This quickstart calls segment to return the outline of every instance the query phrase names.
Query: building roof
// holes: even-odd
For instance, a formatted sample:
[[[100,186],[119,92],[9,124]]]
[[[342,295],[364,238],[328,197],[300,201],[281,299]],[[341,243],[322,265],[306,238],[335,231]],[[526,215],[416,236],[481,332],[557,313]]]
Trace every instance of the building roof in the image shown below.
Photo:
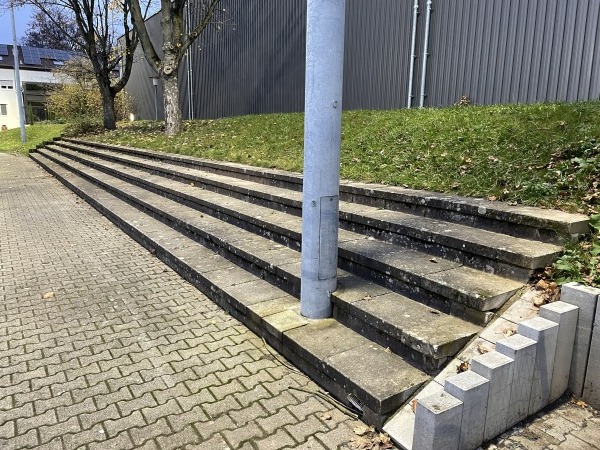
[[[81,54],[71,51],[23,46],[18,46],[19,52],[19,64],[22,69],[41,70],[51,70],[64,64],[64,62]],[[0,67],[14,68],[13,46],[5,44],[0,44]]]

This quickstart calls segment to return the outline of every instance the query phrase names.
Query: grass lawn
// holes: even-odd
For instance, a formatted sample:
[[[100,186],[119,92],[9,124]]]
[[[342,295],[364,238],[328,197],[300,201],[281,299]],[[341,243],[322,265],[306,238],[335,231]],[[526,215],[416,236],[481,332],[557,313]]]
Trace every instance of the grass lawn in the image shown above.
[[[567,247],[565,254],[554,266],[551,276],[559,282],[582,281],[600,287],[600,101],[568,104],[564,103],[527,105],[459,106],[437,109],[378,111],[346,111],[343,116],[341,174],[343,178],[501,200],[511,203],[554,208],[591,215],[594,232],[585,242]],[[122,125],[118,130],[87,137],[98,141],[132,146],[301,172],[303,167],[303,114],[271,114],[186,122],[182,134],[168,139],[163,133],[162,123],[145,121]]]
[[[62,124],[48,123],[40,123],[26,127],[26,143],[21,142],[20,128],[11,129],[6,131],[0,132],[0,152],[9,153],[28,154],[28,152],[44,141],[47,141],[60,135],[64,129],[66,125]]]
[[[571,104],[548,104],[456,107],[435,109],[381,111],[345,111],[343,118],[343,133],[341,159],[341,174],[343,178],[496,199],[525,204],[557,208],[573,212],[596,213],[600,165],[600,101]],[[162,132],[162,123],[142,121],[123,125],[118,130],[90,137],[96,140],[266,167],[278,168],[301,172],[303,165],[303,114],[272,114],[186,122],[182,134],[168,139]]]

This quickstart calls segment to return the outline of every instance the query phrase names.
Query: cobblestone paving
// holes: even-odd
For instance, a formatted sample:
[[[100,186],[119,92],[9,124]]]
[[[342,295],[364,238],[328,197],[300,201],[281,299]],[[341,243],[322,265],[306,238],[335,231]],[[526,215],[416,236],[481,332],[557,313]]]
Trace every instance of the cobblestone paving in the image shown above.
[[[600,449],[600,413],[585,405],[563,400],[547,409],[506,433],[489,445],[483,447],[488,450],[502,449],[507,450],[596,450]]]
[[[358,423],[310,393],[294,390],[289,386],[311,391],[317,386],[284,366],[265,349],[262,341],[200,293],[27,158],[0,154],[0,449],[176,449],[275,449],[284,448],[329,449],[343,448],[355,437],[352,429]]]
[[[227,314],[28,159],[0,154],[0,449],[212,449],[278,449],[283,448],[328,449],[347,448],[355,436],[352,430],[358,423],[312,394],[292,389],[315,390],[317,386],[278,362],[253,333]],[[600,450],[600,414],[591,409],[565,402],[486,445],[484,449],[529,449]]]

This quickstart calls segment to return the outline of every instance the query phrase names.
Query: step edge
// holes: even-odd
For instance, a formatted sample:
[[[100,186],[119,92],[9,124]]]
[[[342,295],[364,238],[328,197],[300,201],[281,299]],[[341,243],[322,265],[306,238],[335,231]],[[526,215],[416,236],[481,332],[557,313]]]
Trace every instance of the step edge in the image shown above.
[[[584,215],[527,206],[513,206],[499,202],[493,202],[485,199],[460,196],[455,196],[430,191],[410,189],[373,183],[364,183],[347,180],[340,180],[340,191],[351,194],[368,195],[383,199],[391,198],[397,201],[419,206],[428,206],[454,212],[464,212],[465,207],[470,215],[477,217],[486,217],[506,222],[532,226],[534,228],[543,228],[570,235],[579,234],[585,234],[589,232],[589,218]],[[302,174],[273,169],[262,168],[235,163],[217,162],[185,155],[186,160],[191,162],[198,161],[217,164],[221,167],[234,166],[247,173],[251,172],[260,177],[263,173],[275,177],[289,176],[297,184],[301,184]],[[112,147],[124,150],[143,151],[150,155],[159,156],[168,159],[171,154],[136,148],[95,142],[86,140],[78,140],[83,143],[104,146],[109,149]],[[548,210],[559,215],[563,218],[559,220],[548,217]]]

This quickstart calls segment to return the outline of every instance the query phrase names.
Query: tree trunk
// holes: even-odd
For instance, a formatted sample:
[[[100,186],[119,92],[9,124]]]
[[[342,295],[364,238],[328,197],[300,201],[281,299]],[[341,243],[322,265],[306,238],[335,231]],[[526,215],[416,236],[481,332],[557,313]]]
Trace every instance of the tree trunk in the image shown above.
[[[116,129],[116,124],[115,103],[115,97],[108,87],[101,86],[102,99],[103,111],[103,125],[105,129],[112,130]]]
[[[165,132],[167,136],[172,136],[180,132],[182,127],[182,116],[179,101],[179,92],[177,71],[175,70],[171,75],[167,76],[163,75],[162,79],[164,96],[165,128]]]

